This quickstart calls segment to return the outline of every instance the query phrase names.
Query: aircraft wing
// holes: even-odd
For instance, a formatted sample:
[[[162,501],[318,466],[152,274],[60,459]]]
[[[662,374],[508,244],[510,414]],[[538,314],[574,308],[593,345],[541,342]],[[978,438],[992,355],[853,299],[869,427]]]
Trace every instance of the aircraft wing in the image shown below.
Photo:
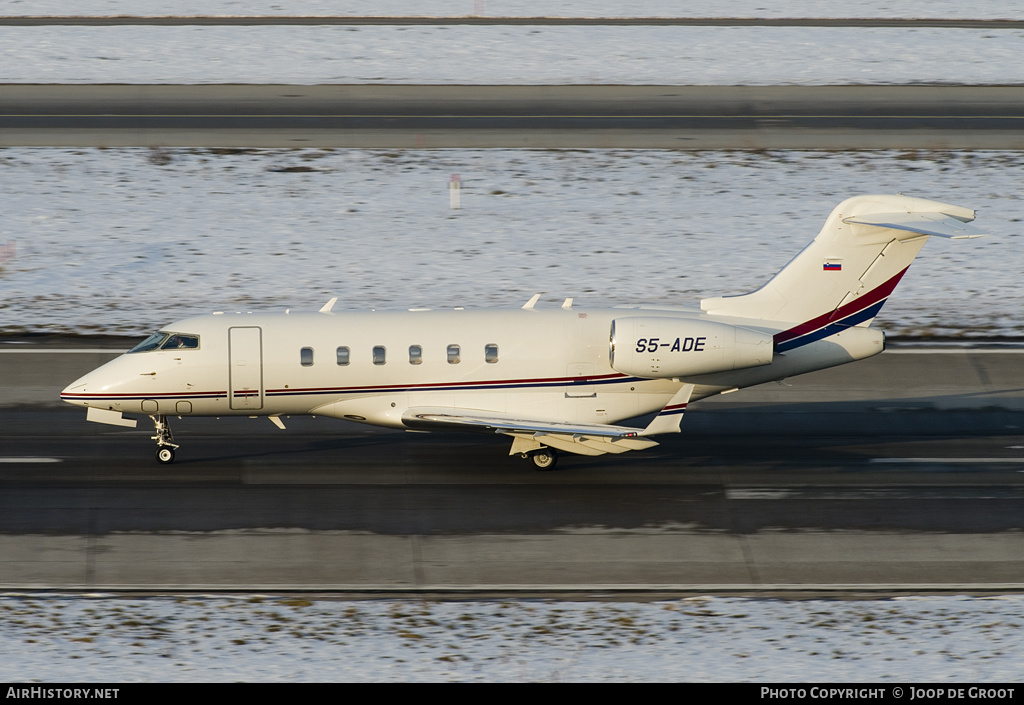
[[[585,424],[519,419],[494,413],[474,410],[443,407],[412,407],[403,413],[402,422],[411,429],[434,430],[463,430],[501,433],[516,432],[578,434],[620,439],[638,437],[642,429],[619,426],[596,424]]]
[[[855,216],[843,219],[843,222],[900,230],[931,236],[938,236],[953,239],[966,239],[984,237],[987,233],[973,226],[967,225],[962,219],[939,212],[929,213],[919,212],[915,213],[874,213],[863,216]]]
[[[657,445],[655,441],[640,437],[641,429],[613,425],[570,423],[523,419],[484,411],[443,407],[413,407],[403,413],[402,422],[412,430],[457,430],[504,434],[515,438],[510,454],[522,452],[548,446],[569,452],[587,455],[596,455],[648,448]]]

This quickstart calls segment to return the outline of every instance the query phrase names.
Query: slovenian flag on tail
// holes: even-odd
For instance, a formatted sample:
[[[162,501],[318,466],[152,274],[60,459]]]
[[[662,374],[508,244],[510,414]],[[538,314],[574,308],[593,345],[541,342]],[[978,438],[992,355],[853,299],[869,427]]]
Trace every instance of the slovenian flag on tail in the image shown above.
[[[823,271],[842,271],[842,264],[841,260],[826,260],[823,264]]]

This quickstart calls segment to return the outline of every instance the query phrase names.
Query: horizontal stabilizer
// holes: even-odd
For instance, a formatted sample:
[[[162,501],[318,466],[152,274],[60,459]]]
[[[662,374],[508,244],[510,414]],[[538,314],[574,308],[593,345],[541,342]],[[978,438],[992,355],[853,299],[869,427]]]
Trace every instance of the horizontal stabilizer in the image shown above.
[[[988,234],[975,227],[967,224],[961,219],[939,212],[916,212],[914,213],[875,213],[845,218],[842,222],[906,231],[924,235],[944,237],[952,239],[967,239],[983,237]]]

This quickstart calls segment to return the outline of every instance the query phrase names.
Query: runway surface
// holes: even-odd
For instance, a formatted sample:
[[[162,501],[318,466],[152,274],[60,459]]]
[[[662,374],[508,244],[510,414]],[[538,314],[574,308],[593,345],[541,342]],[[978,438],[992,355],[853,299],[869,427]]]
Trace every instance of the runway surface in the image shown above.
[[[739,148],[862,149],[873,148],[1024,149],[1024,93],[1016,86],[474,86],[372,85],[43,85],[9,84],[0,87],[0,146],[388,147],[393,148],[491,147],[662,148],[687,149]]]
[[[506,25],[579,26],[753,26],[776,27],[855,27],[1019,29],[1024,26],[1024,21],[1011,19],[873,18],[760,18],[738,17],[699,18],[691,17],[509,17],[463,16],[436,17],[426,16],[159,16],[124,16],[40,15],[36,16],[0,16],[0,26],[127,26],[131,25],[170,26],[351,25],[462,25],[483,26]]]
[[[291,418],[281,432],[264,419],[174,419],[180,459],[171,466],[156,465],[147,422],[132,430],[86,423],[82,410],[45,404],[65,380],[111,353],[66,351],[56,343],[46,351],[2,354],[0,427],[0,586],[8,588],[127,589],[257,589],[372,592],[616,592],[847,593],[856,592],[1013,591],[1024,585],[1024,355],[1015,351],[891,351],[870,360],[789,380],[792,386],[767,385],[692,406],[679,436],[665,438],[657,449],[608,458],[565,457],[555,472],[537,472],[530,463],[507,456],[507,441],[489,436],[401,433],[323,418]]]

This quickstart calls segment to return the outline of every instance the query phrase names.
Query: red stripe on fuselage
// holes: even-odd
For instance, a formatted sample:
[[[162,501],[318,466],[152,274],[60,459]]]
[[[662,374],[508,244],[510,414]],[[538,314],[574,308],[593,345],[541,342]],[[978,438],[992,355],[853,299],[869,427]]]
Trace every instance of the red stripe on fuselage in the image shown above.
[[[543,378],[523,379],[465,381],[453,382],[421,383],[413,383],[382,385],[372,385],[351,387],[303,388],[275,389],[268,389],[267,394],[291,394],[332,392],[345,393],[357,393],[367,391],[382,391],[416,389],[458,389],[464,387],[477,387],[519,385],[543,385],[552,386],[562,384],[586,384],[616,379],[627,380],[629,376],[619,373],[589,377]]]

